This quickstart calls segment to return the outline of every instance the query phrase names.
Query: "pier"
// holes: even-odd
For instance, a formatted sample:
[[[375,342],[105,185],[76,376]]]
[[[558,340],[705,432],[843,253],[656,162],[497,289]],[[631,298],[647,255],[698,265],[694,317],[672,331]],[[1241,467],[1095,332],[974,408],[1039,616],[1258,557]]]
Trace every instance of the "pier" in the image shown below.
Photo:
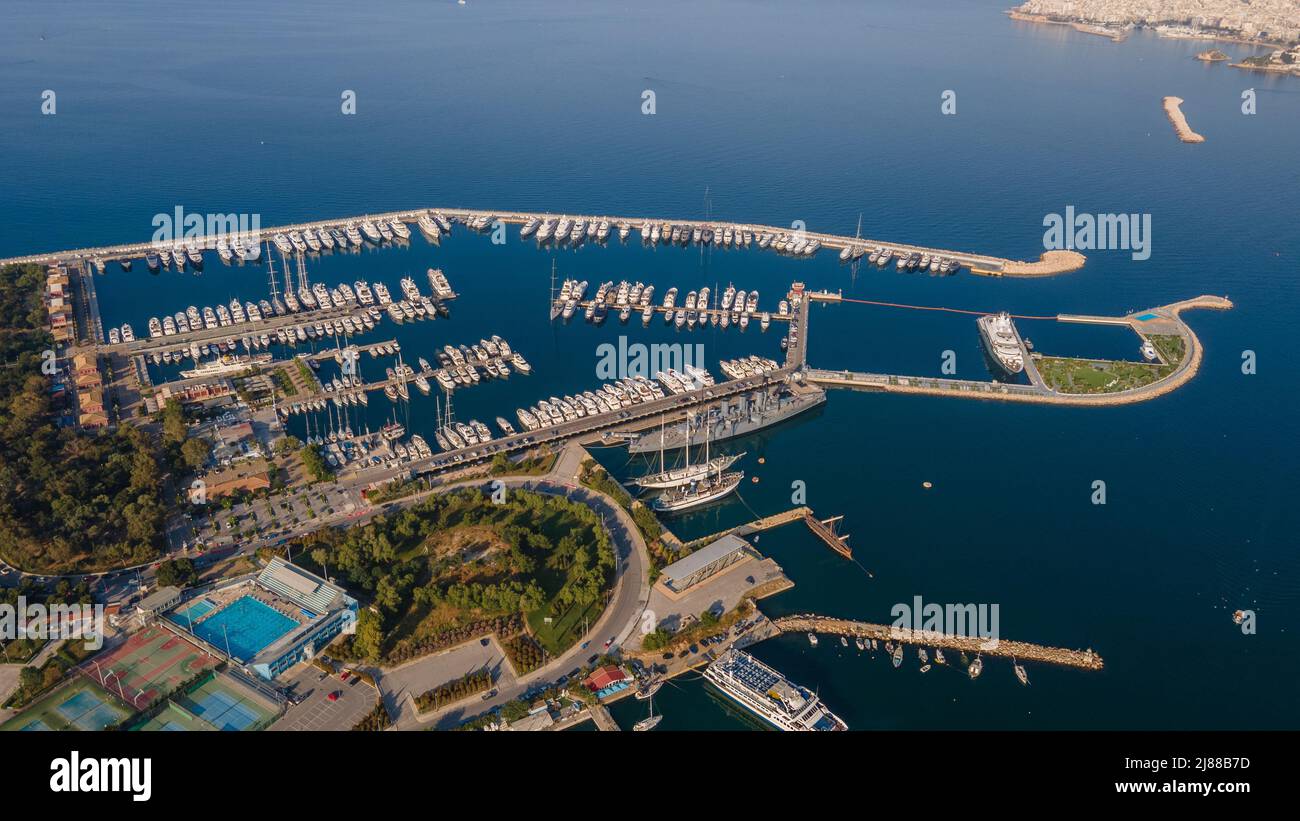
[[[728,535],[746,536],[783,526],[801,520],[807,515],[811,515],[811,509],[804,506],[798,506],[776,514],[768,516],[692,540],[684,545],[691,550],[709,544]]]
[[[591,717],[595,725],[599,731],[608,731],[617,732],[621,730],[614,720],[607,707],[603,704],[597,702],[588,706],[587,710]]]
[[[978,272],[1009,276],[1043,276],[1076,270],[1084,265],[1084,257],[1074,252],[1045,252],[1038,260],[1022,261],[976,253],[904,244],[877,239],[795,229],[777,226],[721,220],[668,220],[659,217],[564,214],[514,211],[491,211],[454,207],[446,208],[424,207],[376,214],[348,216],[278,226],[260,227],[251,233],[260,240],[276,233],[286,233],[305,229],[336,228],[348,222],[359,223],[366,220],[398,220],[411,223],[426,215],[438,214],[465,222],[481,218],[519,226],[531,220],[557,220],[563,217],[587,220],[606,220],[612,225],[627,224],[635,228],[645,223],[662,225],[667,222],[691,230],[724,226],[744,232],[796,235],[804,239],[818,241],[825,250],[841,251],[846,248],[856,249],[884,245],[897,252],[947,256]],[[49,252],[0,259],[0,264],[59,264],[82,260],[111,261],[139,259],[158,248],[153,242],[138,242]],[[215,248],[218,236],[180,236],[167,241],[166,246],[193,241],[206,250]]]
[[[925,377],[812,368],[802,370],[808,382],[827,388],[844,388],[910,394],[1076,406],[1110,406],[1146,401],[1166,394],[1189,381],[1199,369],[1204,354],[1199,339],[1181,317],[1181,311],[1192,309],[1229,310],[1234,304],[1225,297],[1204,295],[1175,303],[1134,312],[1124,316],[1100,316],[1061,314],[1054,317],[1029,317],[1033,319],[1054,319],[1062,322],[1127,326],[1143,341],[1150,335],[1180,336],[1184,344],[1184,354],[1172,373],[1162,379],[1128,390],[1100,393],[1066,393],[1050,388],[1038,371],[1034,356],[1021,345],[1029,385],[994,381],[935,377]],[[889,305],[893,307],[948,311],[980,315],[984,312],[922,306]],[[834,299],[814,294],[812,300],[852,302],[859,300]]]
[[[814,614],[783,616],[772,621],[781,632],[801,632],[828,634],[955,650],[973,655],[986,655],[1032,661],[1094,671],[1101,671],[1104,665],[1101,657],[1090,649],[1079,651],[1008,640],[999,640],[953,635],[944,633],[832,618]]]

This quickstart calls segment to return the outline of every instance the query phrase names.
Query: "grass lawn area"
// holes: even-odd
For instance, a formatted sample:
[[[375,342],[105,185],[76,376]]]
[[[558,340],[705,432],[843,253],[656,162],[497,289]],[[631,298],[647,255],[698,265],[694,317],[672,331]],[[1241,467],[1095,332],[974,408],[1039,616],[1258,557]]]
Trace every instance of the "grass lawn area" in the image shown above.
[[[588,627],[595,624],[604,610],[605,600],[602,598],[584,607],[580,606],[572,607],[549,624],[544,621],[547,614],[545,606],[527,614],[527,620],[536,640],[554,657],[580,641],[583,633],[585,619]]]
[[[1175,365],[1181,362],[1185,352],[1184,339],[1178,335],[1152,335],[1147,337],[1166,362]]]
[[[1118,361],[1097,361],[1052,357],[1044,357],[1035,362],[1048,386],[1063,393],[1082,394],[1098,394],[1111,393],[1134,389],[1158,381],[1173,372],[1175,366]]]

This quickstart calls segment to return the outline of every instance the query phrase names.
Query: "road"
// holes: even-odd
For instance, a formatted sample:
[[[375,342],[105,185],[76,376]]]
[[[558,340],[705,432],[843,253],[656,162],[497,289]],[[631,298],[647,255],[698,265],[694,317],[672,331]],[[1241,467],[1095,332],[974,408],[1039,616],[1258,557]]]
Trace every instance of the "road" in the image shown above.
[[[397,724],[398,729],[450,728],[484,712],[514,700],[539,684],[549,683],[585,664],[591,656],[606,652],[605,641],[611,640],[610,650],[620,647],[637,628],[650,596],[649,568],[650,561],[646,543],[629,513],[612,499],[578,484],[575,476],[581,461],[581,449],[571,445],[545,477],[502,477],[506,487],[558,493],[587,506],[602,515],[611,534],[616,550],[616,579],[611,598],[600,618],[576,646],[537,670],[499,686],[497,695],[486,701],[475,697],[420,720],[409,710],[403,710]],[[463,484],[482,484],[482,479]],[[457,486],[453,485],[438,491],[443,492]]]

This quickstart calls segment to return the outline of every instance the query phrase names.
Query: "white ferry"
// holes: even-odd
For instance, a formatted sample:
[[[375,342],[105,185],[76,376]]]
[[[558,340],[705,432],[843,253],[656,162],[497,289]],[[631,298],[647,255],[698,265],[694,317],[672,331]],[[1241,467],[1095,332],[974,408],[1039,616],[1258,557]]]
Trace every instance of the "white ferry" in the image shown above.
[[[730,698],[781,730],[788,731],[842,731],[848,729],[847,725],[824,706],[816,694],[784,678],[780,673],[744,652],[731,648],[705,669],[704,676]]]

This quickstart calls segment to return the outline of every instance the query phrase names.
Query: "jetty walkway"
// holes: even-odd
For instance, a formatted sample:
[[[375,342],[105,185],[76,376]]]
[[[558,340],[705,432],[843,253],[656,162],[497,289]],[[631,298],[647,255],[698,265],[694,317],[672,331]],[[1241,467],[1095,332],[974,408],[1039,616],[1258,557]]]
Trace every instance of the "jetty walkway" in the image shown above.
[[[636,228],[646,223],[695,228],[713,228],[721,225],[753,233],[796,234],[806,239],[819,241],[823,249],[841,251],[845,248],[889,247],[897,252],[939,255],[957,260],[977,273],[1007,276],[1046,276],[1077,270],[1086,262],[1083,255],[1073,252],[1047,251],[1036,260],[1024,261],[983,254],[899,243],[866,237],[858,237],[777,226],[721,220],[666,220],[660,217],[566,214],[517,211],[491,211],[475,209],[428,207],[380,213],[349,216],[277,226],[259,227],[251,233],[255,240],[303,229],[336,228],[350,222],[357,223],[367,220],[415,222],[422,216],[436,214],[465,221],[483,218],[521,225],[533,219],[560,219],[607,220],[611,225],[626,224]],[[151,241],[38,253],[0,259],[0,265],[73,263],[78,260],[110,261],[141,258],[158,247]],[[215,248],[219,236],[182,237],[163,243],[166,247],[192,241],[205,250]]]
[[[773,625],[783,632],[804,632],[829,634],[956,650],[970,654],[1006,657],[1096,671],[1103,669],[1103,659],[1091,649],[1079,651],[1008,640],[996,640],[950,634],[833,618],[814,614],[782,616],[773,620]]]
[[[1033,355],[1022,345],[1022,353],[1030,385],[982,380],[924,377],[813,368],[806,368],[803,373],[809,382],[827,388],[846,388],[908,394],[957,397],[1074,406],[1107,406],[1127,404],[1154,399],[1180,387],[1196,375],[1203,358],[1203,347],[1196,335],[1181,317],[1181,311],[1192,309],[1229,310],[1234,304],[1225,297],[1203,295],[1175,303],[1139,311],[1120,317],[1061,314],[1054,318],[1062,322],[1128,326],[1143,340],[1152,335],[1177,335],[1184,341],[1184,354],[1171,373],[1162,379],[1132,389],[1108,393],[1086,394],[1063,393],[1048,386],[1039,373]],[[835,295],[812,294],[812,300],[839,302]]]

